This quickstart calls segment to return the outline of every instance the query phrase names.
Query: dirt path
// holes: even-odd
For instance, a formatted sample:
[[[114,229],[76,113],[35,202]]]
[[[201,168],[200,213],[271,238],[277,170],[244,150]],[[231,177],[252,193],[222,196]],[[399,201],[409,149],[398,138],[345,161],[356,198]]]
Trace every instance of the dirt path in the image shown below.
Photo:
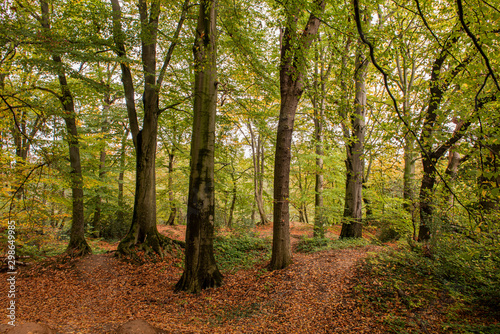
[[[172,258],[160,263],[137,266],[118,261],[111,254],[95,255],[70,263],[45,265],[36,267],[20,276],[17,282],[19,292],[17,301],[19,322],[33,321],[45,323],[62,333],[109,333],[120,324],[132,319],[140,318],[171,333],[378,333],[373,321],[361,320],[362,315],[356,313],[355,304],[349,297],[356,262],[364,257],[374,247],[367,247],[308,254],[294,254],[294,263],[284,270],[272,272],[266,271],[265,262],[250,270],[240,271],[225,277],[224,287],[204,291],[196,296],[173,292],[173,287],[182,273],[179,259]]]

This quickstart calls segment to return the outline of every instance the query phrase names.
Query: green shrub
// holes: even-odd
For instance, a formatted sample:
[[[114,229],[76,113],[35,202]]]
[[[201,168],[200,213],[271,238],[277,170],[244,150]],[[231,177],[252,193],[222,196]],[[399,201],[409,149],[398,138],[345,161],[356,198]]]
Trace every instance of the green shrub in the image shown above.
[[[241,234],[243,235],[216,236],[214,240],[214,249],[215,257],[220,269],[224,271],[236,271],[236,270],[249,268],[259,262],[269,258],[271,249],[271,241],[267,239],[262,239],[250,234]]]
[[[314,238],[302,237],[300,241],[296,244],[296,251],[304,253],[309,253],[321,251],[326,250],[338,249],[342,249],[354,247],[361,247],[366,245],[370,243],[366,239],[360,238],[336,239],[335,240],[326,238]]]

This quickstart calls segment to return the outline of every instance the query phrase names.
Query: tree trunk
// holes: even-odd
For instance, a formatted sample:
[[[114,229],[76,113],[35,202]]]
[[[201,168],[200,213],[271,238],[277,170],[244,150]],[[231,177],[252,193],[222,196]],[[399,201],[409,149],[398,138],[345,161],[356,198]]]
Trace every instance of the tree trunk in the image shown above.
[[[323,238],[325,234],[325,228],[326,220],[324,212],[323,190],[324,184],[323,158],[324,154],[323,144],[324,138],[323,131],[324,117],[325,119],[324,107],[326,92],[325,82],[330,73],[331,65],[325,72],[324,64],[323,49],[317,51],[316,58],[314,81],[314,94],[312,100],[314,115],[314,133],[316,158],[315,181],[315,215],[313,233],[313,237],[318,238]],[[318,43],[320,40],[318,37]],[[318,70],[318,64],[320,67]]]
[[[291,155],[291,142],[295,115],[299,100],[303,92],[303,85],[304,57],[319,29],[320,19],[311,13],[305,28],[300,36],[298,36],[297,29],[298,14],[299,8],[287,8],[295,13],[293,14],[287,11],[287,25],[284,32],[281,50],[280,81],[280,92],[281,100],[277,134],[274,173],[274,197],[273,220],[273,233],[272,256],[269,269],[275,270],[287,267],[291,262],[291,249],[289,227],[289,179]],[[317,10],[322,14],[326,4],[320,0],[316,2]]]
[[[150,1],[149,13],[147,0],[138,0],[138,6],[141,24],[141,49],[144,78],[144,89],[143,98],[144,116],[142,130],[139,126],[135,103],[135,95],[132,74],[128,63],[124,62],[120,63],[122,78],[129,121],[136,154],[136,183],[134,208],[130,230],[118,246],[118,254],[134,254],[133,246],[139,244],[147,253],[154,252],[162,256],[164,244],[171,241],[158,233],[156,225],[156,212],[155,161],[156,155],[159,107],[159,94],[166,69],[169,63],[171,54],[177,42],[177,38],[184,21],[189,1],[184,1],[183,10],[174,36],[157,79],[157,61],[156,52],[159,18],[161,11],[161,0]],[[121,25],[121,10],[118,0],[111,0],[113,12],[113,35],[118,56],[125,58],[126,54],[124,35]]]
[[[418,241],[426,241],[430,239],[431,235],[431,229],[433,218],[433,192],[436,181],[436,172],[435,165],[442,157],[456,142],[462,138],[471,122],[457,122],[453,135],[447,140],[435,149],[433,147],[435,144],[434,135],[436,122],[438,115],[438,110],[444,95],[454,77],[466,67],[471,58],[469,57],[446,73],[446,79],[442,78],[442,72],[443,66],[449,54],[449,50],[459,39],[459,35],[455,35],[446,42],[438,56],[432,64],[429,88],[429,100],[420,138],[420,142],[422,146],[422,158],[423,174],[419,196],[420,226],[418,236]]]
[[[98,192],[95,198],[95,208],[93,218],[91,223],[94,231],[94,233],[97,237],[102,236],[101,217],[101,211],[102,199],[101,194],[104,190],[104,187],[98,187]],[[103,116],[104,118],[103,123],[101,127],[101,133],[106,134],[108,130],[107,118],[109,113],[109,109],[111,105],[111,98],[108,91],[104,98]],[[99,180],[101,183],[104,182],[104,177],[106,174],[105,166],[106,168],[106,149],[107,148],[103,147],[100,152],[99,167]]]
[[[66,124],[67,136],[66,140],[68,141],[71,172],[70,171],[72,194],[72,223],[70,231],[70,240],[66,252],[73,256],[82,256],[91,253],[91,249],[86,241],[85,236],[84,206],[83,201],[83,182],[78,135],[73,97],[67,83],[62,61],[59,55],[52,54],[52,59],[58,68],[58,78],[61,91],[60,101],[62,105],[65,115],[63,118]],[[50,33],[49,10],[49,4],[45,1],[41,1],[42,21],[42,27],[45,33]]]
[[[95,208],[93,217],[92,222],[93,232],[96,237],[102,236],[101,217],[101,209],[102,203],[101,192],[105,189],[99,186],[98,193],[95,198]],[[99,174],[99,178],[100,182],[104,182],[104,177],[106,173],[105,170],[106,152],[104,148],[100,153]]]
[[[173,175],[175,159],[174,148],[173,146],[169,154],[168,173],[168,189],[169,193],[170,213],[169,217],[167,221],[166,225],[173,226],[175,223],[175,219],[177,215],[177,209],[176,205],[174,201],[173,182]]]
[[[500,163],[499,158],[500,148],[500,144],[488,144],[488,150],[481,167],[481,173],[478,178],[479,190],[479,208],[484,211],[484,215],[483,219],[486,223],[487,228],[491,228],[493,224],[497,223],[496,217],[488,217],[488,215],[496,211],[498,216],[498,211],[500,208],[500,202],[497,196],[494,195],[497,194],[500,187]]]
[[[233,175],[233,183],[232,196],[230,209],[229,216],[227,223],[227,227],[232,229],[235,206],[237,198],[237,181],[234,177],[234,173]]]
[[[174,289],[195,293],[207,288],[220,286],[223,278],[216,264],[213,249],[215,205],[214,174],[215,126],[217,95],[216,44],[217,35],[216,26],[216,3],[212,0],[202,0],[199,7],[199,13],[194,45],[193,49],[195,70],[193,128],[191,147],[191,157],[186,236],[185,267],[182,277],[176,285]]]
[[[352,135],[347,142],[346,153],[347,153],[346,164],[346,189],[344,213],[343,215],[344,219],[340,236],[342,238],[358,238],[362,237],[362,188],[364,173],[364,148],[365,126],[365,112],[366,100],[365,79],[367,71],[368,61],[364,55],[360,45],[358,45],[355,64],[355,71],[354,75],[355,83],[355,92],[354,111],[351,116],[352,130]]]
[[[459,154],[453,147],[448,154],[448,164],[445,173],[447,176],[448,185],[453,189],[453,184],[457,177],[459,167],[462,161]],[[450,209],[453,205],[453,200],[454,198],[452,193],[445,187],[444,192],[444,196],[450,207]]]
[[[124,185],[123,187],[124,181],[124,177],[126,157],[126,144],[129,131],[126,129],[121,142],[120,159],[120,163],[118,181],[118,200],[117,223],[122,225],[124,222]]]
[[[403,196],[404,200],[403,207],[411,216],[412,223],[413,229],[413,239],[416,240],[417,226],[416,217],[415,196],[414,192],[415,172],[415,159],[413,151],[413,138],[410,138],[411,134],[407,133],[405,137],[404,154],[404,162],[403,185]]]
[[[254,196],[258,211],[261,219],[260,224],[264,225],[268,223],[267,216],[264,206],[263,197],[264,155],[264,147],[259,134],[256,139],[253,131],[251,122],[249,120],[248,124],[251,140],[252,157],[254,173]]]

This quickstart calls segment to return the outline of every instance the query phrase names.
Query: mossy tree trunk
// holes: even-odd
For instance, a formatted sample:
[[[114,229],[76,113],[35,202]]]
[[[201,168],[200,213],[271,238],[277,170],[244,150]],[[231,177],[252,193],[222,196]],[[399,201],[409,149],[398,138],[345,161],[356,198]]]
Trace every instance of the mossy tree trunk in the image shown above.
[[[206,288],[217,287],[222,284],[222,276],[215,261],[213,248],[215,204],[214,169],[215,133],[215,123],[217,95],[216,42],[217,37],[216,24],[216,2],[212,0],[202,0],[199,7],[198,23],[195,34],[195,41],[193,49],[195,69],[193,126],[191,145],[191,158],[187,216],[185,260],[185,268],[182,276],[176,285],[174,289],[193,293],[197,293]]]
[[[351,116],[352,133],[347,140],[346,151],[347,155],[346,162],[346,184],[345,201],[342,227],[340,237],[343,238],[358,238],[362,237],[362,222],[363,218],[362,211],[362,189],[364,174],[364,151],[365,125],[365,112],[366,100],[365,79],[369,62],[365,56],[362,49],[362,44],[360,41],[356,54],[354,78],[355,82],[355,98],[353,112]]]

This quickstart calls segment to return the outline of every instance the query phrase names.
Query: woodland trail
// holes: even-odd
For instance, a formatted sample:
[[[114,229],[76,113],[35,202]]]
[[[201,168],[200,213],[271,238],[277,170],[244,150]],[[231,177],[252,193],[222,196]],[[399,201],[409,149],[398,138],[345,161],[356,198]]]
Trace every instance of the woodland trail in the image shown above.
[[[60,333],[110,333],[121,324],[133,319],[143,319],[168,333],[386,333],[378,320],[365,316],[351,293],[355,284],[356,264],[371,252],[377,252],[381,247],[368,246],[356,248],[326,251],[310,254],[294,253],[293,264],[283,270],[270,272],[265,268],[267,262],[260,263],[252,268],[226,274],[223,287],[206,290],[197,295],[173,292],[173,288],[182,273],[180,257],[174,255],[161,262],[135,265],[118,260],[110,253],[90,256],[82,259],[61,263],[53,261],[34,266],[20,275],[17,282],[18,290],[18,323],[30,321],[45,323]],[[0,294],[5,296],[5,286],[1,285]]]

